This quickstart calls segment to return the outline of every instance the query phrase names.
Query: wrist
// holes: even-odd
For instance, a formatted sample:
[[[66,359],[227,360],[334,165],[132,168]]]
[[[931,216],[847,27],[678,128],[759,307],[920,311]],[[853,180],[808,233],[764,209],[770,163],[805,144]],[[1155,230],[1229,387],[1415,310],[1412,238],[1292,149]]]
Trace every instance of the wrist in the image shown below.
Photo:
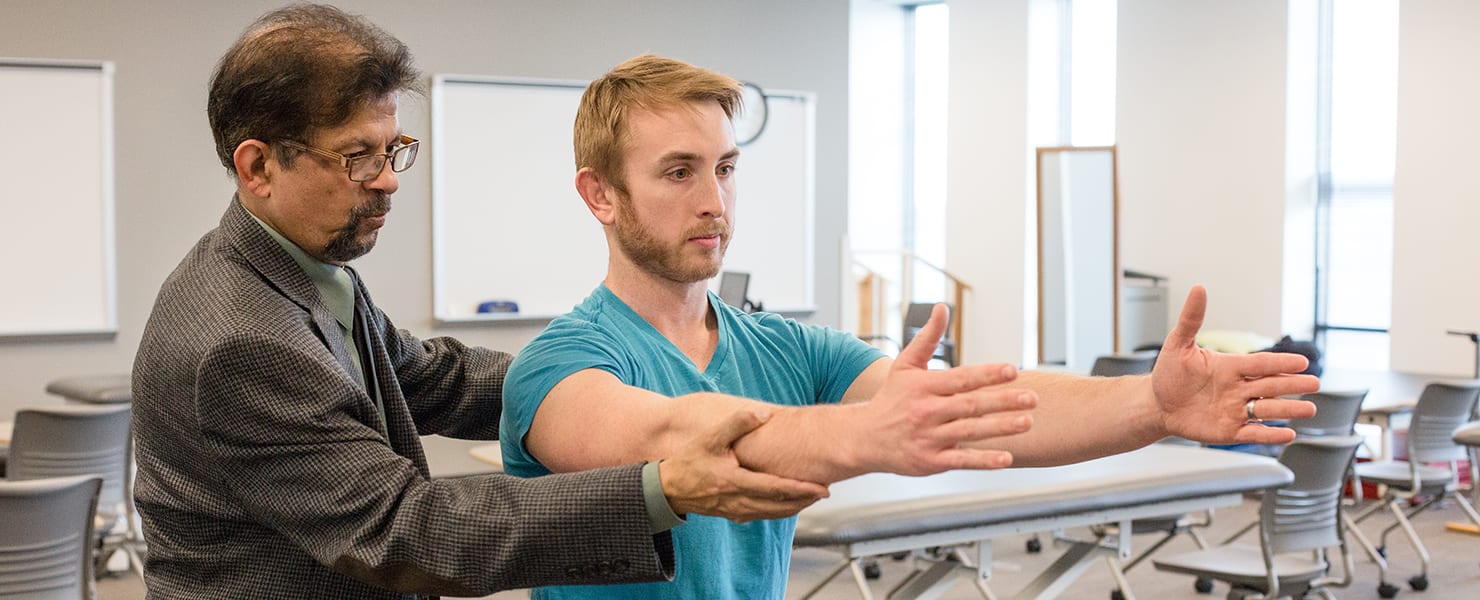
[[[831,457],[834,466],[832,470],[836,475],[836,480],[850,478],[864,473],[881,470],[880,442],[883,438],[881,433],[872,427],[884,422],[884,415],[874,414],[872,403],[866,402],[832,407],[833,411],[824,422],[824,428],[831,428],[830,435],[819,435],[813,439],[834,441],[834,451],[822,454]]]

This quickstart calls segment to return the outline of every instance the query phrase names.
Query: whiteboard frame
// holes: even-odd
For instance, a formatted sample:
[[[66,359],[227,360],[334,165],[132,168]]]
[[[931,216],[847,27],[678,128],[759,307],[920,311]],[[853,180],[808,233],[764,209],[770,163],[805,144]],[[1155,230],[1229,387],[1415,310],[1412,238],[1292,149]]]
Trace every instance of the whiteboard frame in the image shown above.
[[[430,149],[432,153],[432,287],[433,321],[438,327],[510,324],[544,324],[562,315],[537,313],[483,313],[472,315],[449,315],[444,310],[445,250],[446,167],[440,158],[445,150],[442,133],[446,129],[444,104],[447,84],[493,84],[497,85],[586,89],[591,81],[583,80],[441,73],[432,75],[430,115],[431,125]],[[815,129],[807,134],[805,177],[807,182],[805,196],[803,258],[806,275],[803,281],[805,300],[800,306],[767,307],[765,311],[791,317],[809,316],[816,311],[816,163],[816,94],[809,92],[765,89],[766,98],[779,98],[804,102],[806,106],[806,122]],[[574,298],[571,303],[578,303],[581,298]]]
[[[0,67],[54,70],[94,70],[99,72],[101,165],[100,184],[102,254],[103,300],[102,327],[82,327],[58,330],[24,330],[0,331],[0,343],[78,340],[109,340],[116,337],[118,330],[116,246],[116,227],[114,79],[116,68],[112,61],[98,60],[0,57]]]

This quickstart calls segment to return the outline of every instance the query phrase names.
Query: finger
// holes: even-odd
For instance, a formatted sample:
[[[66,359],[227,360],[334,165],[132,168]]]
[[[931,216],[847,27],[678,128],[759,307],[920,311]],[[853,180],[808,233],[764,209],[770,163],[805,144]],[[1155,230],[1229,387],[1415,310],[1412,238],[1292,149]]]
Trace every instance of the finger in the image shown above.
[[[1194,285],[1189,291],[1176,326],[1167,336],[1164,343],[1164,349],[1190,349],[1196,346],[1195,338],[1203,322],[1206,308],[1206,291],[1201,285]]]
[[[818,499],[828,497],[829,492],[826,487],[816,483],[791,479],[769,474],[739,468],[732,474],[731,481],[741,495],[754,498],[783,501],[804,500],[814,501]]]
[[[977,390],[953,395],[940,399],[933,409],[929,423],[945,423],[956,420],[1012,411],[1031,410],[1037,406],[1037,396],[1035,392],[1018,389],[996,389],[992,390]]]
[[[747,521],[775,519],[789,517],[814,503],[817,499],[805,500],[783,501],[755,500],[754,499],[737,510],[731,520],[742,523]]]
[[[930,318],[927,322],[901,351],[895,361],[893,368],[913,368],[926,369],[931,358],[934,354],[944,330],[948,316],[946,306],[938,303],[933,307]]]
[[[1318,390],[1320,385],[1319,380],[1313,376],[1305,375],[1279,375],[1249,380],[1245,382],[1240,390],[1242,396],[1252,398],[1272,398],[1282,396],[1291,396],[1313,392]]]
[[[1302,355],[1290,353],[1270,352],[1259,352],[1246,355],[1230,355],[1229,359],[1235,361],[1235,370],[1244,377],[1257,377],[1281,374],[1291,374],[1302,373],[1308,366],[1308,359]]]
[[[1294,441],[1296,434],[1293,429],[1282,427],[1271,427],[1260,424],[1250,424],[1242,427],[1236,434],[1235,441],[1240,443],[1271,444],[1282,445]]]
[[[968,365],[941,371],[934,371],[924,374],[923,384],[925,391],[935,394],[946,395],[962,394],[996,385],[1007,383],[1016,379],[1018,375],[1017,369],[1009,364],[998,363],[992,364]]]
[[[938,467],[942,470],[969,469],[999,469],[1011,466],[1012,462],[1012,454],[1006,451],[974,448],[958,448],[942,452],[938,458]]]
[[[1309,418],[1315,415],[1316,411],[1315,405],[1309,401],[1279,398],[1261,398],[1254,400],[1254,406],[1253,411],[1256,417],[1261,420],[1281,420]]]
[[[958,443],[979,441],[1023,433],[1032,428],[1033,416],[1025,411],[993,414],[969,419],[959,419],[942,425],[934,430],[933,435],[941,441]]]
[[[748,409],[734,411],[711,431],[704,443],[704,447],[712,454],[722,454],[741,437],[759,427],[766,419],[768,415],[756,413]]]

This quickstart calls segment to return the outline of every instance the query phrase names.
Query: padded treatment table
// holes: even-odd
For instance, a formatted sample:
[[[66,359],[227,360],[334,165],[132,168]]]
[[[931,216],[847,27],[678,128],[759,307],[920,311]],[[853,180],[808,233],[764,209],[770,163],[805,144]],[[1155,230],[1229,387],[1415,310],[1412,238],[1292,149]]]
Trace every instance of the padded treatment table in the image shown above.
[[[1461,426],[1454,431],[1453,436],[1453,442],[1463,445],[1480,447],[1480,422],[1473,422]]]
[[[843,553],[843,562],[802,598],[809,597],[849,567],[863,597],[872,598],[860,562],[868,557],[936,548],[951,549],[929,569],[916,571],[888,595],[892,598],[934,597],[969,572],[984,597],[993,597],[984,585],[990,575],[991,539],[1003,536],[1117,522],[1121,531],[1132,531],[1129,521],[1238,505],[1246,492],[1286,485],[1293,480],[1290,471],[1272,459],[1236,452],[1158,443],[1135,451],[1066,466],[985,471],[953,471],[921,478],[872,473],[832,484],[830,496],[799,513],[794,546],[835,548]],[[1054,563],[1014,597],[1021,598],[1053,598],[1063,591],[1099,556],[1121,561],[1130,556],[1129,536],[1121,536],[1114,546],[1098,542],[1074,542]],[[1133,597],[1124,581],[1119,582],[1128,599]],[[974,542],[977,556],[967,555]]]

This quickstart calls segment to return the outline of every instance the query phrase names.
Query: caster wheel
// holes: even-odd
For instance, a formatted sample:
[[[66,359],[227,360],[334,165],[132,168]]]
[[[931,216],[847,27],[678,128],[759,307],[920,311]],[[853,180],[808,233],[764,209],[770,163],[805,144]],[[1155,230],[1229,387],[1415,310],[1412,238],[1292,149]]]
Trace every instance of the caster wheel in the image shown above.
[[[868,563],[863,568],[865,578],[871,580],[876,580],[880,578],[882,573],[881,568],[877,563]]]
[[[1386,550],[1385,546],[1380,546],[1376,548],[1377,554],[1385,559],[1387,557]]]
[[[1381,582],[1378,588],[1378,593],[1381,598],[1388,599],[1395,598],[1399,591],[1398,587],[1386,582]]]
[[[1418,575],[1412,577],[1408,580],[1410,587],[1415,591],[1423,591],[1427,589],[1429,584],[1429,581],[1426,575]]]
[[[895,561],[902,561],[909,557],[909,552],[898,552],[891,555],[890,554],[890,558]]]
[[[1125,597],[1121,590],[1111,590],[1110,596],[1111,600],[1125,600]]]
[[[1026,551],[1033,554],[1040,553],[1042,549],[1042,543],[1037,537],[1031,538],[1026,542]]]
[[[1198,577],[1196,580],[1194,585],[1195,591],[1201,594],[1210,594],[1213,590],[1214,584],[1211,578],[1203,577]]]

